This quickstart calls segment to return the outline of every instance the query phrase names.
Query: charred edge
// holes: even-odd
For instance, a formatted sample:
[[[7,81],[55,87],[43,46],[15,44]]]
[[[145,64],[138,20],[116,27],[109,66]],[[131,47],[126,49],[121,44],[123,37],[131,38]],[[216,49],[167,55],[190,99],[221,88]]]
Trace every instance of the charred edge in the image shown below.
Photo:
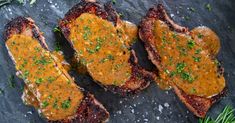
[[[146,16],[146,18],[153,18],[158,19],[165,22],[166,23],[167,23],[171,30],[178,32],[184,33],[188,32],[188,29],[185,27],[179,25],[175,23],[172,20],[168,15],[164,8],[165,7],[161,4],[159,4],[157,5],[152,8],[150,8]]]
[[[107,19],[108,14],[107,13],[98,2],[91,2],[81,1],[81,2],[77,4],[68,11],[65,15],[64,19],[62,19],[59,23],[60,28],[61,28],[64,35],[68,38],[70,33],[70,30],[68,26],[69,23],[79,17],[81,14],[85,13],[89,13],[94,14],[104,19]]]
[[[178,95],[180,99],[186,106],[191,111],[197,116],[200,117],[205,117],[205,116],[207,112],[211,106],[213,104],[221,99],[221,97],[225,96],[227,92],[227,89],[226,88],[217,95],[213,97],[209,98],[205,98],[193,95],[189,95],[184,92],[184,91],[179,89],[178,87],[174,87],[177,97]]]
[[[22,32],[26,26],[27,25],[31,22],[30,21],[24,17],[19,16],[19,17],[16,18],[12,20],[8,23],[6,24],[4,34],[4,39],[6,40],[10,38],[12,34],[18,34],[22,33]]]
[[[108,13],[107,20],[108,20],[114,23],[115,27],[119,18],[118,13],[117,14],[116,10],[113,9],[111,1],[109,2],[105,4],[104,3],[104,8],[107,13]]]
[[[39,42],[43,48],[47,49],[48,51],[48,49],[45,43],[41,33],[38,28],[33,21],[30,20],[30,18],[27,18],[20,16],[10,21],[5,27],[5,31],[4,36],[6,42],[8,38],[9,39],[12,35],[17,34],[21,34],[25,31],[27,30],[31,30],[32,34],[32,37],[39,41]]]
[[[57,121],[49,121],[47,122],[54,123],[102,123],[108,120],[109,116],[109,114],[106,110],[94,97],[94,96],[88,93],[86,93],[84,98],[77,110],[77,111],[74,118],[70,119],[68,119]]]

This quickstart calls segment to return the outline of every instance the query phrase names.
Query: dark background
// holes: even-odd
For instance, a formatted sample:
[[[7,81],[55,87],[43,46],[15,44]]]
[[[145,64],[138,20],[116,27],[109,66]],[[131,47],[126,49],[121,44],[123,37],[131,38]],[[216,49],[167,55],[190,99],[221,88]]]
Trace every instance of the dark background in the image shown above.
[[[233,8],[235,5],[235,0],[161,0],[118,0],[114,6],[118,12],[123,14],[123,19],[138,24],[141,19],[150,7],[157,3],[163,3],[166,8],[176,22],[191,29],[197,26],[204,25],[209,27],[215,31],[219,36],[221,40],[221,49],[218,58],[225,70],[224,76],[226,78],[228,90],[228,96],[223,98],[211,108],[208,114],[213,117],[217,116],[222,109],[227,105],[235,106],[235,29],[235,9]],[[52,31],[61,17],[74,5],[80,1],[78,0],[38,0],[34,5],[30,6],[28,1],[24,6],[15,1],[14,2],[5,6],[0,8],[0,81],[0,87],[3,91],[0,95],[0,123],[29,123],[36,122],[42,123],[46,121],[40,117],[35,109],[29,106],[25,106],[22,102],[21,98],[23,85],[23,81],[16,77],[11,85],[8,78],[16,73],[13,63],[8,55],[4,42],[2,34],[4,30],[4,25],[13,18],[19,16],[29,16],[34,19],[42,32],[43,32],[50,49],[53,50],[55,46],[55,42],[58,41],[63,45],[66,56],[69,56],[70,52],[67,47],[67,42]],[[197,118],[190,113],[174,94],[170,91],[163,91],[158,88],[154,82],[146,89],[137,95],[124,98],[107,91],[95,84],[89,76],[79,75],[71,71],[71,75],[76,78],[77,84],[94,94],[99,101],[107,108],[111,115],[109,123],[146,122],[152,123],[159,122],[168,122],[172,123],[177,122],[197,122]],[[139,41],[133,46],[136,51],[141,65],[149,69],[154,68],[147,59],[142,43]],[[210,12],[205,6],[208,2],[211,6],[212,10]],[[190,9],[191,7],[195,8],[195,12]],[[107,1],[101,0],[102,4]]]

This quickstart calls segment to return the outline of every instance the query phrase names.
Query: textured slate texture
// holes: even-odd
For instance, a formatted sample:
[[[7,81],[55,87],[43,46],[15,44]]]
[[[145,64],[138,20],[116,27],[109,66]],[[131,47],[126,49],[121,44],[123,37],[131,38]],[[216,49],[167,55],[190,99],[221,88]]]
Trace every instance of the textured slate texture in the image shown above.
[[[235,107],[235,29],[235,9],[233,8],[235,4],[234,0],[168,0],[118,0],[114,6],[117,10],[117,11],[125,15],[121,18],[138,24],[142,16],[144,16],[149,7],[150,7],[157,3],[163,3],[174,20],[180,24],[188,27],[191,29],[196,26],[203,25],[210,27],[218,34],[221,39],[221,50],[218,58],[225,69],[225,78],[226,78],[229,91],[228,96],[223,98],[222,100],[214,105],[209,112],[209,115],[214,117],[222,110],[224,106],[229,104]],[[2,35],[4,29],[4,25],[12,18],[19,16],[30,16],[35,20],[41,31],[45,32],[46,41],[52,51],[57,40],[63,45],[63,50],[68,58],[71,53],[64,38],[57,35],[52,31],[61,17],[74,5],[80,1],[78,0],[37,0],[36,4],[30,6],[29,3],[22,5],[16,2],[16,0],[14,2],[5,6],[0,8],[0,69],[0,88],[3,89],[4,93],[0,94],[0,123],[25,123],[32,122],[43,123],[46,121],[40,117],[35,109],[29,106],[25,106],[20,98],[22,94],[23,81],[16,77],[15,78],[15,87],[10,87],[8,80],[10,76],[15,74],[15,68],[7,52]],[[154,82],[144,91],[132,97],[128,97],[124,98],[106,91],[93,82],[89,76],[83,75],[78,76],[75,72],[71,72],[71,74],[76,80],[78,85],[93,93],[99,101],[103,103],[110,113],[111,115],[109,123],[119,123],[150,122],[148,123],[163,122],[177,123],[186,122],[197,122],[197,118],[192,115],[171,91],[161,91]],[[151,63],[147,60],[146,53],[143,48],[143,44],[139,41],[133,46],[136,51],[141,65],[149,69],[154,68]],[[208,11],[205,7],[206,3],[210,3],[212,10]],[[195,12],[189,11],[191,7],[195,8]],[[107,2],[106,0],[102,0],[101,2]]]

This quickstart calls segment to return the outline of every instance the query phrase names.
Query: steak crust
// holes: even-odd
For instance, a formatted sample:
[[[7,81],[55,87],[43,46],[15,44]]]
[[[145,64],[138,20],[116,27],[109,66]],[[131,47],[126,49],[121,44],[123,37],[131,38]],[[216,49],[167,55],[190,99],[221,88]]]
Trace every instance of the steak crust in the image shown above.
[[[93,123],[98,123],[105,122],[108,120],[109,116],[109,114],[100,102],[97,101],[93,95],[81,89],[84,93],[84,97],[76,112],[73,116],[67,118],[59,121],[49,121],[47,122],[60,123],[88,123],[86,122]],[[49,50],[48,47],[45,42],[45,38],[43,37],[42,32],[40,32],[38,27],[35,25],[34,21],[30,18],[21,17],[17,17],[11,21],[5,26],[5,30],[4,35],[5,41],[15,34],[21,34],[29,36],[32,36],[33,38],[38,40],[44,49]],[[15,62],[13,57],[11,55],[11,57],[14,63]]]
[[[69,24],[83,13],[88,13],[93,14],[103,19],[112,22],[115,26],[120,20],[120,19],[116,11],[112,8],[111,3],[108,3],[102,6],[100,3],[96,2],[89,2],[82,0],[81,2],[77,4],[68,11],[63,19],[59,21],[59,26],[63,34],[67,40],[68,40],[72,47],[74,47],[73,46],[70,39],[69,40],[70,30]],[[124,85],[122,86],[117,86],[111,85],[105,86],[107,85],[102,85],[101,82],[95,81],[100,85],[106,89],[107,89],[115,93],[117,93],[121,95],[133,94],[142,90],[149,86],[150,82],[150,81],[154,80],[154,74],[145,70],[137,64],[138,59],[135,55],[135,53],[133,49],[129,61],[132,66],[132,73],[130,79],[126,81]]]
[[[142,20],[140,24],[139,33],[140,38],[144,43],[145,48],[148,53],[148,57],[152,62],[155,66],[160,66],[161,62],[161,58],[156,49],[154,45],[154,37],[153,32],[154,24],[155,20],[160,20],[165,22],[169,27],[172,30],[180,33],[189,34],[188,28],[180,26],[177,24],[172,20],[170,18],[167,14],[163,6],[164,5],[159,4],[151,8],[150,8],[146,15]],[[206,114],[209,109],[212,105],[214,103],[217,101],[226,94],[226,87],[223,91],[216,95],[212,97],[208,98],[192,95],[190,95],[181,90],[180,88],[175,85],[173,85],[173,87],[174,91],[181,101],[185,104],[187,108],[197,116],[200,117],[205,117]],[[218,66],[218,72],[223,75],[223,68],[220,66]]]

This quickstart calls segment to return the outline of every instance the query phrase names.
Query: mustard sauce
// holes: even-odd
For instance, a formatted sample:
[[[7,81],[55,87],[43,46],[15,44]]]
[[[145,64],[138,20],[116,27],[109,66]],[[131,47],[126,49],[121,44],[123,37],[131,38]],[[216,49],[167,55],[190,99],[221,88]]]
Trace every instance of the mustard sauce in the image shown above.
[[[167,25],[163,22],[156,19],[154,27],[154,34],[155,38],[154,40],[154,44],[157,50],[158,54],[160,54],[161,60],[161,65],[157,66],[159,70],[160,78],[159,83],[165,88],[174,85],[178,86],[181,89],[188,94],[190,94],[205,97],[209,97],[213,96],[217,94],[223,90],[225,86],[225,81],[224,77],[218,74],[217,70],[218,70],[216,62],[210,58],[210,52],[214,53],[218,53],[219,45],[214,46],[209,49],[211,43],[216,42],[218,39],[215,33],[208,32],[207,38],[203,38],[199,36],[198,38],[191,38],[196,36],[194,35],[192,36],[171,31]],[[199,42],[207,42],[203,45]],[[194,30],[193,33],[201,32]],[[207,48],[208,50],[204,49]]]
[[[219,38],[210,28],[202,26],[198,27],[197,27],[192,30],[191,31],[192,38],[197,42],[195,43],[198,43],[203,49],[208,50],[211,56],[214,57],[217,55],[220,49],[220,42]]]
[[[83,98],[83,94],[81,91],[71,78],[66,71],[54,56],[48,51],[42,48],[38,41],[29,36],[21,35],[14,35],[9,39],[7,40],[6,45],[10,52],[13,57],[16,64],[16,69],[21,72],[20,76],[25,82],[27,88],[24,92],[25,96],[25,101],[34,106],[49,120],[61,120],[70,117],[74,116],[78,107],[80,103]]]
[[[80,62],[81,63],[86,66],[87,70],[94,80],[98,81],[104,85],[109,85],[122,86],[130,78],[131,72],[131,66],[129,62],[130,55],[129,46],[135,39],[137,35],[137,26],[129,24],[121,21],[117,23],[116,28],[112,23],[108,21],[98,17],[92,14],[85,13],[80,16],[74,21],[70,24],[71,32],[69,37],[72,42],[75,49]]]

